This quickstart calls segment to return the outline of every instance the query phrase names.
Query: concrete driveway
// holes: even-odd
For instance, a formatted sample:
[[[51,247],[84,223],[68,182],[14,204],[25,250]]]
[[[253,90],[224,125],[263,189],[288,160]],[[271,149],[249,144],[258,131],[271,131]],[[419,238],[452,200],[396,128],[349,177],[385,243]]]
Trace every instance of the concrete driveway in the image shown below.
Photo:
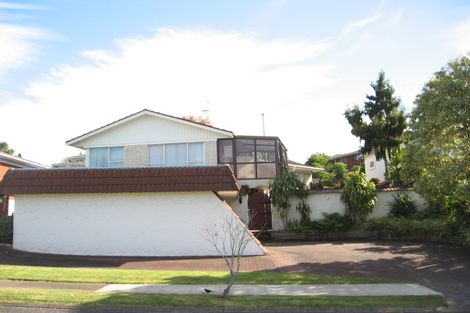
[[[263,243],[268,250],[268,254],[263,256],[243,258],[242,271],[261,271],[265,270],[298,273],[379,277],[415,282],[441,292],[454,305],[470,310],[470,250],[457,247],[435,244],[385,242],[375,243],[319,243],[293,242],[288,243]],[[86,257],[50,255],[26,253],[13,250],[7,246],[2,246],[0,250],[0,264],[84,267],[114,267],[134,269],[169,269],[192,270],[225,270],[225,265],[221,259],[212,257],[200,258],[146,258]]]

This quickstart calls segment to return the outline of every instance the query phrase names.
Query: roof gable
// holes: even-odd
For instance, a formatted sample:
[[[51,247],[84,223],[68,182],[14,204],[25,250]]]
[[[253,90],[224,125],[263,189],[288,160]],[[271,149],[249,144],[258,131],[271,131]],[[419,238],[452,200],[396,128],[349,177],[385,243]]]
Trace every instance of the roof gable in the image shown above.
[[[203,139],[226,137],[232,137],[233,133],[230,131],[214,127],[153,111],[146,109],[133,114],[72,139],[68,140],[67,144],[75,147],[82,148],[97,146],[128,145],[173,142],[196,141]]]

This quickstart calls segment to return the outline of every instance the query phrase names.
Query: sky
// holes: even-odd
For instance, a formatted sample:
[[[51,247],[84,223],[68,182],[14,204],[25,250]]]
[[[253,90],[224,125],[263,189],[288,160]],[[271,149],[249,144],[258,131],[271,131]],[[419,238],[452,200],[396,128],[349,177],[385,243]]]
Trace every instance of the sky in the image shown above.
[[[470,51],[470,1],[345,1],[286,0],[190,1],[148,1],[82,0],[0,1],[0,141],[5,141],[25,158],[46,164],[57,163],[67,156],[79,154],[80,150],[66,146],[65,141],[145,108],[175,116],[190,115],[208,116],[214,126],[230,130],[239,135],[263,135],[261,114],[264,114],[266,135],[279,136],[287,148],[290,159],[304,163],[312,153],[338,154],[357,150],[360,143],[350,132],[351,128],[344,116],[344,110],[356,104],[361,105],[372,91],[370,84],[382,69],[401,99],[402,108],[408,112],[412,110],[415,97],[432,75],[448,62]]]

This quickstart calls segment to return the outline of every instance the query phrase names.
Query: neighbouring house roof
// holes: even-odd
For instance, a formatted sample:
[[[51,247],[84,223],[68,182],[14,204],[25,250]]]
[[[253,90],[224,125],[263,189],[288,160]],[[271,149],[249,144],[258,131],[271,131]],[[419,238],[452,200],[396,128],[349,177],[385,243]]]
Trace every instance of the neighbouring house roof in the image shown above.
[[[45,165],[32,161],[18,157],[0,152],[0,163],[8,165],[12,167],[27,168],[49,168],[49,166]]]
[[[224,134],[225,135],[233,136],[234,135],[232,131],[227,130],[219,128],[196,122],[177,117],[146,109],[137,112],[103,126],[79,136],[66,141],[66,145],[73,145],[78,142],[82,140],[117,126],[135,119],[143,115],[147,115],[159,117],[168,120],[174,121],[188,125],[196,126],[196,127]]]
[[[10,169],[0,184],[0,194],[14,195],[25,194],[67,194],[86,193],[167,192],[214,191],[238,191],[239,187],[230,166],[214,166],[208,167],[140,168],[117,168],[95,169],[56,169],[40,170]]]
[[[288,162],[288,167],[294,171],[303,172],[315,172],[324,171],[324,169],[319,167],[314,167],[310,166],[297,162],[290,160]]]
[[[359,155],[361,155],[361,153],[358,149],[357,151],[355,151],[347,153],[341,154],[337,154],[332,157],[332,160],[334,160],[350,156]]]

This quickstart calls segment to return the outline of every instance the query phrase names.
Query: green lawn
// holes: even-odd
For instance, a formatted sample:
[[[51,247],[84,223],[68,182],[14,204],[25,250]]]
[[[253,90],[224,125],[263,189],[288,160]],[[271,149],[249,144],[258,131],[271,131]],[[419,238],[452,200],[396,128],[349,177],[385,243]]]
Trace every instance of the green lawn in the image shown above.
[[[205,271],[177,271],[143,270],[110,269],[82,268],[41,267],[27,266],[0,266],[0,280],[13,280],[80,283],[152,284],[223,284],[227,282],[229,276],[228,272]],[[307,275],[273,272],[240,272],[237,280],[237,284],[352,284],[375,283],[395,283],[398,281],[376,278],[333,276]]]
[[[376,308],[432,308],[448,305],[442,296],[401,296],[367,297],[321,296],[233,296],[223,299],[218,296],[206,295],[165,295],[97,293],[89,291],[55,290],[1,288],[0,293],[0,303],[45,304],[57,304],[89,307],[93,306],[148,307],[152,306],[175,307],[236,307],[277,308],[281,307],[296,308],[344,308],[353,309]]]

